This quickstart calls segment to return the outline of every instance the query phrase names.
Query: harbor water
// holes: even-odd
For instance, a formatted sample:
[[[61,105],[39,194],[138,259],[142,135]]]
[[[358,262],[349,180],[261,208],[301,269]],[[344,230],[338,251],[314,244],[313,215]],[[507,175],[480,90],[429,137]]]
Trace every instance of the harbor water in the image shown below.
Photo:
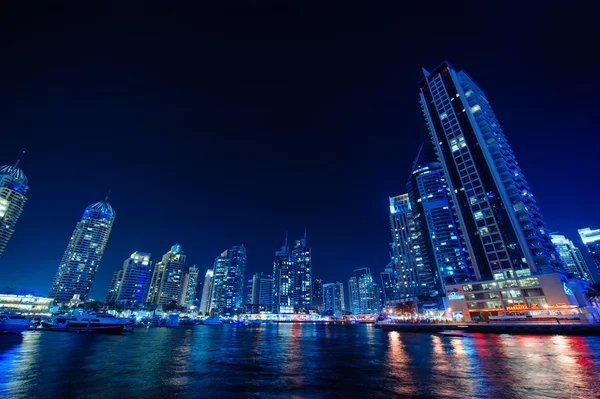
[[[20,336],[0,336],[0,397],[16,398],[353,398],[597,398],[600,391],[600,337],[530,336],[471,334],[466,337],[443,336],[438,334],[386,332],[368,325],[273,324],[245,326],[181,326],[175,329],[161,328],[141,328],[128,335],[106,335],[29,331]]]

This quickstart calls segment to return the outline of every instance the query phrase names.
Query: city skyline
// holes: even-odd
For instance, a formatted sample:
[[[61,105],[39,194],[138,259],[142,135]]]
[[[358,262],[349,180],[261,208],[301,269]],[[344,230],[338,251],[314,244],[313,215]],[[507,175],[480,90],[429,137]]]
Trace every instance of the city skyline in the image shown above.
[[[277,248],[286,229],[296,238],[307,225],[312,247],[315,272],[326,282],[346,279],[356,267],[369,267],[376,276],[388,263],[386,198],[401,193],[416,152],[427,136],[413,90],[421,67],[431,67],[446,59],[466,70],[486,91],[551,230],[570,238],[590,258],[576,238],[579,227],[600,225],[600,211],[594,205],[595,189],[590,186],[597,157],[592,119],[594,83],[584,79],[586,55],[574,52],[568,43],[581,40],[577,28],[559,31],[540,22],[552,10],[514,15],[521,32],[496,33],[489,29],[466,46],[463,41],[434,44],[446,31],[444,23],[416,36],[423,28],[414,22],[373,25],[374,30],[344,39],[316,16],[310,16],[314,31],[306,37],[300,18],[285,14],[293,20],[280,34],[287,46],[238,18],[225,29],[247,36],[243,45],[220,41],[208,46],[197,34],[189,38],[166,31],[148,35],[151,48],[135,46],[134,32],[147,32],[147,27],[118,23],[104,30],[124,33],[108,37],[109,47],[92,34],[100,25],[93,20],[76,35],[66,35],[42,18],[37,20],[40,30],[7,46],[6,54],[20,62],[1,66],[4,76],[13,76],[4,89],[10,101],[2,110],[2,127],[9,136],[0,149],[0,164],[12,165],[24,148],[28,153],[20,165],[29,179],[28,201],[0,263],[4,284],[45,292],[63,253],[74,220],[85,205],[113,188],[112,200],[120,215],[91,292],[93,297],[104,298],[113,272],[127,255],[139,249],[159,255],[173,242],[181,242],[190,260],[204,272],[212,263],[216,249],[244,242],[250,254],[248,275],[258,271],[269,272],[273,248]],[[173,183],[179,193],[168,198],[152,191],[142,199],[135,189],[151,187],[159,180]],[[540,31],[555,39],[552,51],[541,49]],[[47,40],[62,43],[53,54],[41,51]],[[468,49],[488,48],[491,40],[495,49],[476,56]],[[465,18],[482,25],[474,10],[466,10]],[[60,21],[66,32],[74,26],[71,17]],[[249,53],[254,61],[240,69],[239,57],[245,59]],[[223,32],[222,28],[206,20],[209,32]],[[85,48],[82,64],[63,62],[74,59]],[[28,57],[19,57],[21,47],[33,49]],[[180,48],[167,47],[162,40],[180,42]],[[225,163],[220,154],[223,149],[232,156]],[[182,26],[193,26],[197,22],[183,19]],[[357,254],[346,251],[347,247],[361,247]],[[258,12],[257,18],[268,25],[270,21]],[[121,66],[113,63],[114,56],[125,61]],[[567,57],[574,62],[562,64],[559,57]],[[52,227],[52,234],[39,227],[45,224]],[[32,276],[22,272],[36,265]],[[206,64],[205,55],[219,63]],[[19,33],[24,29],[7,21]],[[188,51],[204,46],[206,52]],[[294,195],[280,196],[293,189]]]

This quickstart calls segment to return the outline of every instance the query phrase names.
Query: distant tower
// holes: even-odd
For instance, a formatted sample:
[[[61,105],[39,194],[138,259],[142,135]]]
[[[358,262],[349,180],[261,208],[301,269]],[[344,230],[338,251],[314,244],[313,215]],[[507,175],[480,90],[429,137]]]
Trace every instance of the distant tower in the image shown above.
[[[194,303],[196,296],[196,290],[198,282],[199,269],[194,265],[185,273],[180,293],[179,304],[188,308],[194,305]]]
[[[106,300],[108,302],[112,301],[125,304],[129,306],[141,303],[146,299],[144,295],[150,278],[151,268],[150,254],[136,251],[129,258],[124,261],[122,268],[114,272],[113,277]]]
[[[263,306],[266,308],[270,308],[272,305],[273,279],[270,275],[266,275],[262,273],[255,273],[252,280],[252,288],[251,297],[252,295],[251,303],[255,305]]]
[[[280,250],[275,253],[274,268],[274,272],[273,311],[277,313],[287,313],[302,312],[306,311],[313,306],[312,268],[311,257],[311,248],[307,246],[306,233],[302,239],[296,240],[292,250],[290,250],[287,241],[287,233],[285,244]]]
[[[49,293],[49,297],[54,298],[57,303],[67,303],[75,296],[82,301],[86,300],[92,285],[102,257],[105,250],[115,217],[115,212],[108,202],[108,195],[105,200],[92,204],[86,208],[81,219],[76,226],[58,269]]]
[[[23,172],[18,166],[21,159],[20,157],[14,165],[6,165],[0,167],[0,257],[6,246],[14,231],[15,226],[24,208],[25,203],[27,199],[25,195],[29,189],[27,178]]]
[[[343,284],[339,283],[327,283],[323,285],[323,310],[324,314],[331,316],[337,317],[341,317],[343,313]],[[342,289],[340,292],[340,287]]]
[[[313,278],[313,306],[318,312],[323,311],[324,302],[322,301],[324,300],[323,293],[323,280],[320,278]]]
[[[583,229],[579,229],[578,232],[583,242],[586,246],[596,266],[600,270],[600,229],[595,229],[585,228]]]
[[[211,306],[211,312],[227,315],[234,315],[242,308],[244,299],[243,295],[245,278],[246,260],[246,248],[241,244],[225,251],[215,259],[214,268],[213,284]]]
[[[559,255],[564,264],[566,270],[579,278],[593,283],[594,280],[586,263],[579,249],[567,237],[560,235],[552,234],[551,237],[553,244],[555,245]]]
[[[213,269],[208,269],[206,273],[203,286],[199,312],[203,314],[209,313],[211,308],[211,303],[213,284]]]
[[[175,244],[162,258],[162,260],[155,265],[149,290],[147,302],[160,306],[171,304],[174,300],[177,304],[180,298],[180,294],[182,289],[186,256],[181,249],[180,244]]]
[[[349,287],[351,303],[351,311],[355,314],[373,314],[378,312],[379,308],[379,290],[377,284],[374,284],[371,273],[369,268],[360,268],[354,270],[353,275],[349,280]]]

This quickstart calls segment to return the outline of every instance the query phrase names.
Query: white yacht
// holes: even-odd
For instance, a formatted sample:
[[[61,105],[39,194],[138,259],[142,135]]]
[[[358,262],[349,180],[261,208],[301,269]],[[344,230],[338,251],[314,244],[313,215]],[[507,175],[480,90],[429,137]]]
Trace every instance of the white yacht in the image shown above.
[[[26,316],[17,314],[7,313],[2,313],[0,316],[0,333],[15,334],[19,334],[26,330],[30,325],[30,321]]]
[[[211,316],[203,320],[203,324],[206,325],[219,325],[223,324],[219,316]]]
[[[121,333],[124,327],[132,323],[128,318],[120,318],[107,313],[94,313],[76,312],[78,313],[55,316],[48,321],[42,322],[43,327],[55,329],[63,329],[69,331],[91,331],[107,333]]]

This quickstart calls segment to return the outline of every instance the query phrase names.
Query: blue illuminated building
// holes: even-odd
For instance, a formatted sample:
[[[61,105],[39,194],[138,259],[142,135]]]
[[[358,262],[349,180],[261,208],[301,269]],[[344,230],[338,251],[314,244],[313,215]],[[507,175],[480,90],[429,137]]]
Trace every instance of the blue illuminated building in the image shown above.
[[[124,261],[122,268],[114,272],[107,296],[106,303],[112,302],[125,304],[126,306],[131,307],[143,303],[146,299],[147,291],[150,279],[152,262],[150,260],[150,254],[137,251]]]
[[[287,235],[284,246],[280,250],[275,253],[273,276],[273,311],[276,313],[299,313],[306,312],[313,307],[312,266],[311,248],[307,246],[306,233],[302,239],[296,240],[292,249],[288,246]]]
[[[50,290],[49,297],[53,298],[58,303],[66,303],[73,299],[82,301],[86,301],[106,247],[115,218],[115,213],[107,198],[103,201],[97,202],[87,207],[84,212],[82,218],[77,224],[59,266]]]
[[[28,190],[28,180],[22,170],[18,167],[21,159],[20,157],[14,165],[6,165],[0,167],[0,256],[2,255],[14,231],[17,222],[24,208],[25,203],[27,200],[26,194]]]
[[[246,265],[246,249],[243,244],[239,246],[235,246],[223,252],[220,256],[215,259],[213,271],[214,271],[212,282],[213,286],[212,291],[212,297],[210,305],[210,312],[230,316],[235,314],[242,309],[244,302],[244,292]]]

